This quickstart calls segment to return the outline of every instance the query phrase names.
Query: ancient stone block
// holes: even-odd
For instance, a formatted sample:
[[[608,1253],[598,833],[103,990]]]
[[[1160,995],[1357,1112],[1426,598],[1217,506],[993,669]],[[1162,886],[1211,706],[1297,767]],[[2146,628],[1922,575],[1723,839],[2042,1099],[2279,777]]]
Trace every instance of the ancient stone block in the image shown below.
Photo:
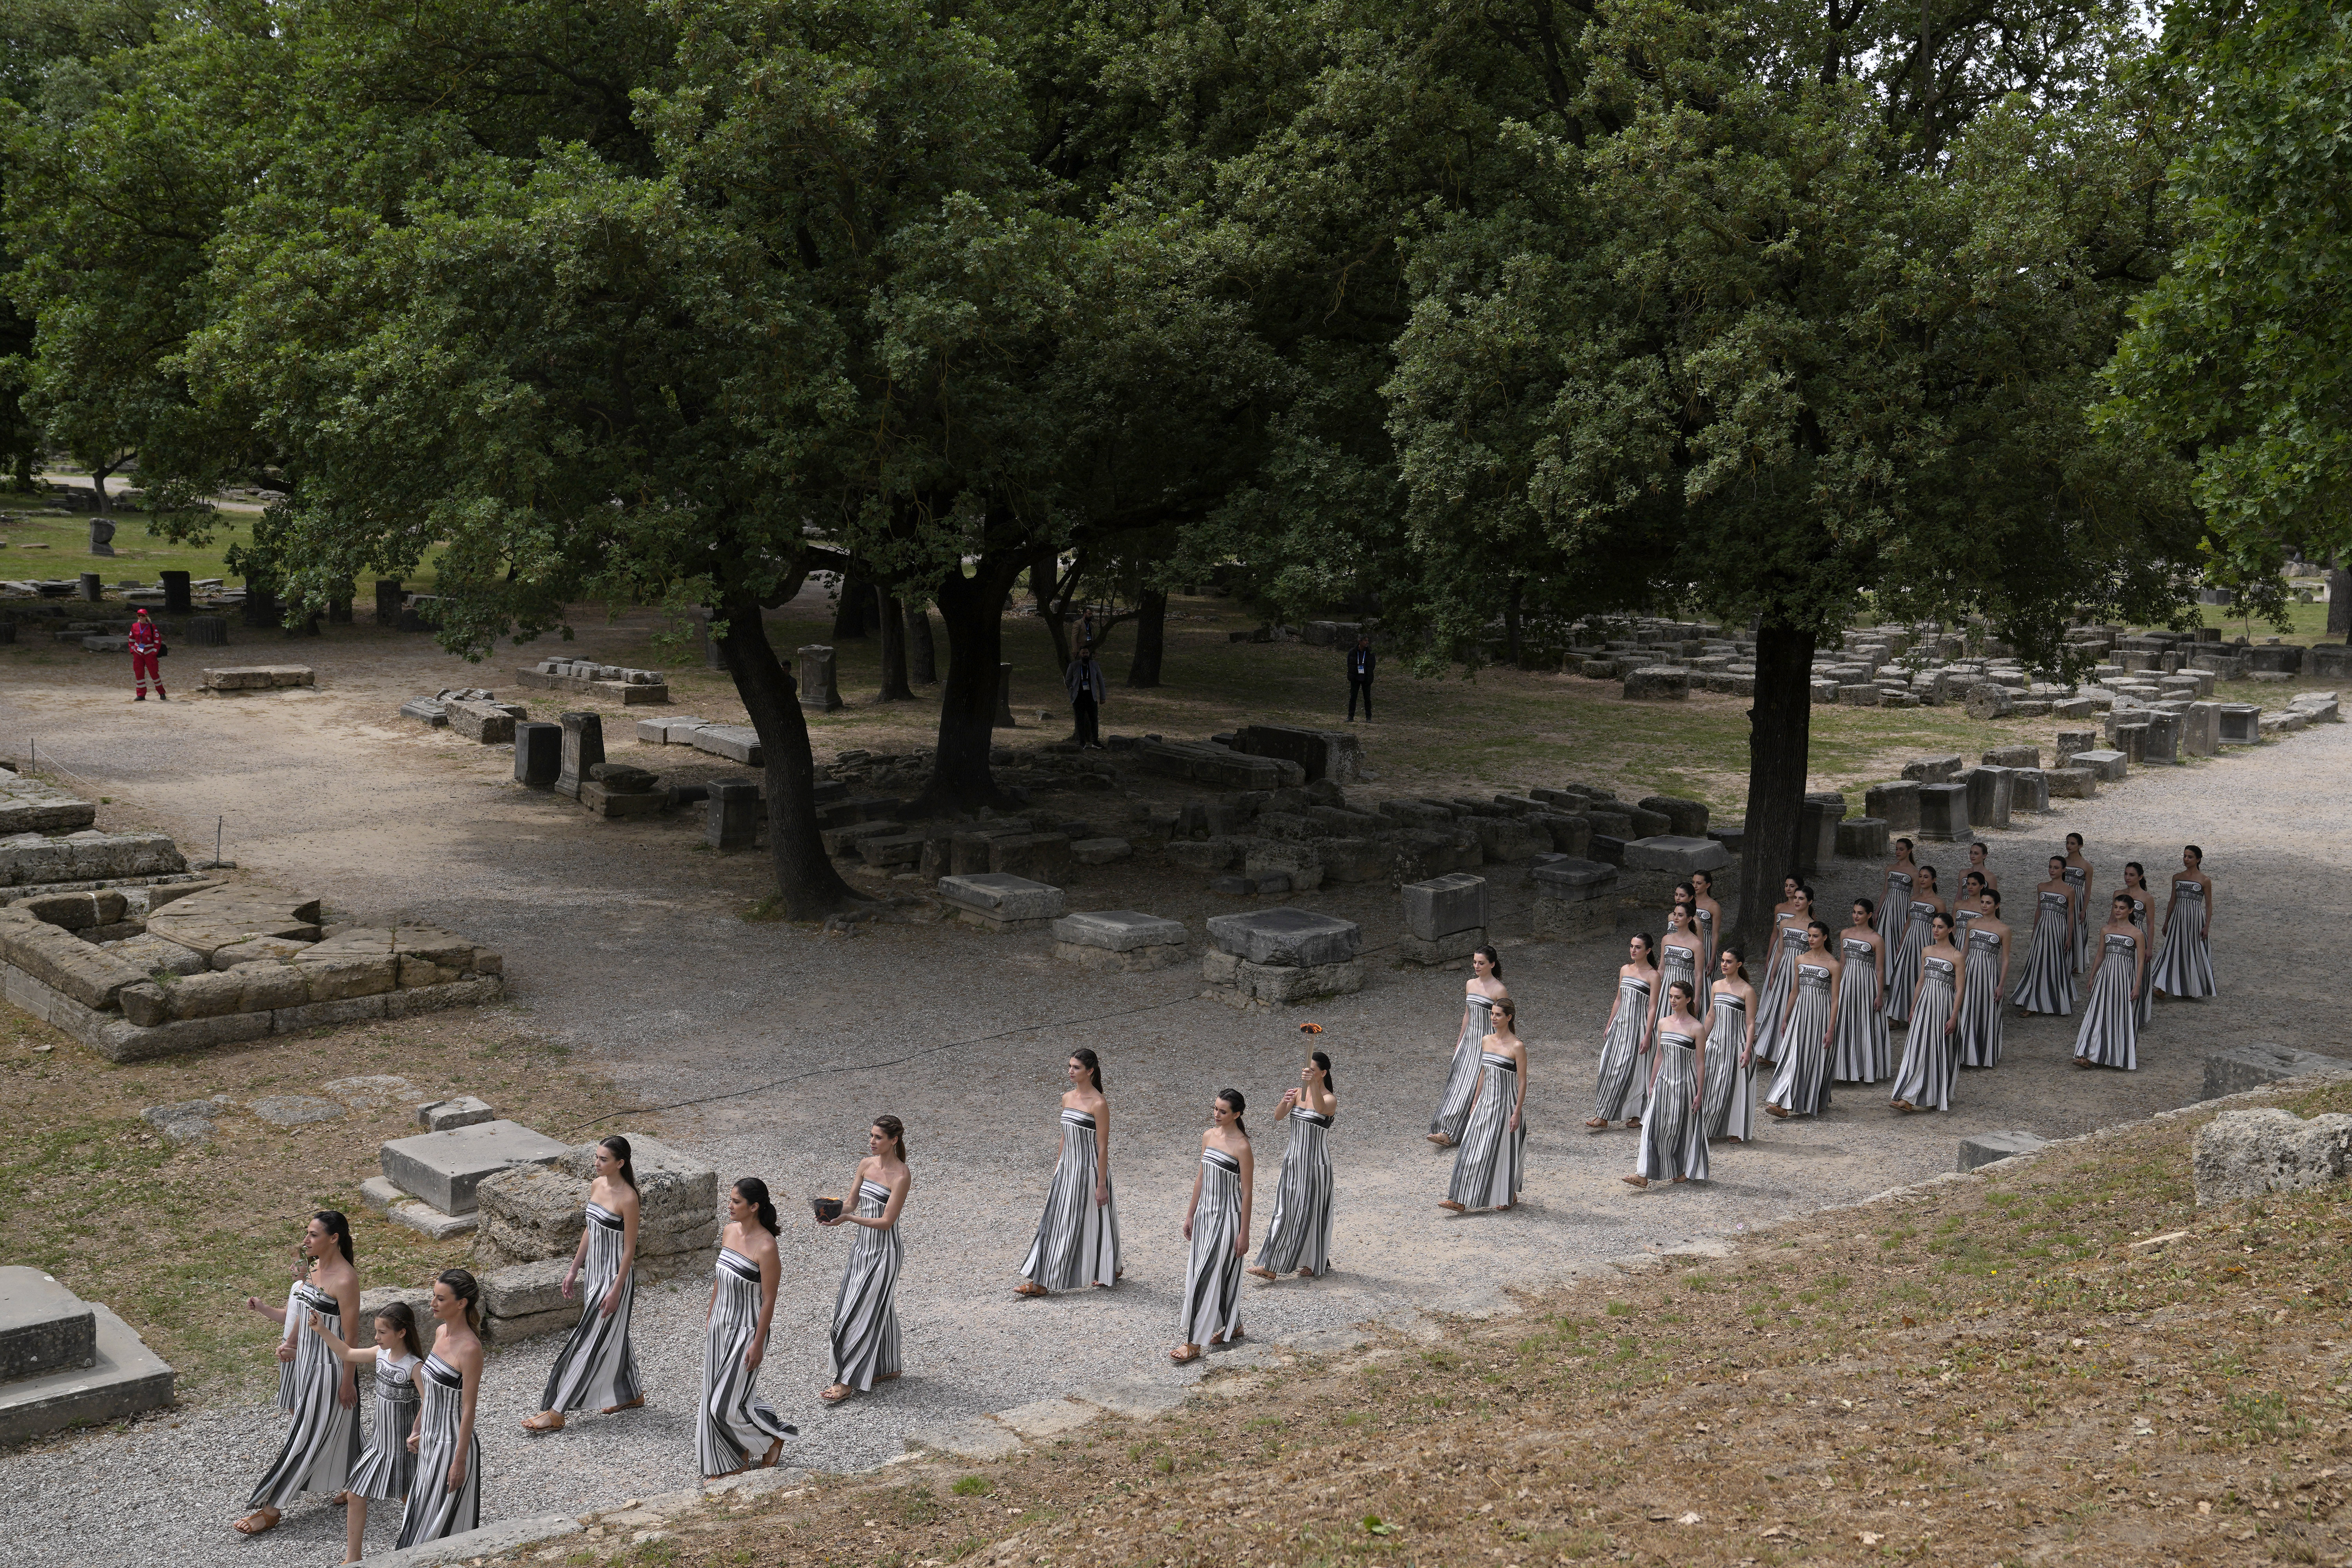
[[[2048,1141],[2026,1131],[2007,1131],[1981,1134],[1961,1139],[1959,1145],[1958,1170],[1969,1172],[2015,1155],[2031,1153],[2047,1146]]]
[[[2184,727],[2183,716],[2159,710],[2147,713],[2140,760],[2152,765],[2174,765],[2179,761],[2179,744]]]
[[[989,871],[1043,883],[1067,878],[1072,866],[1071,840],[1064,833],[1037,833],[993,838],[990,843]]]
[[[514,781],[531,788],[551,787],[562,774],[563,733],[560,725],[525,721],[514,725]]]
[[[1550,851],[1554,845],[1550,832],[1518,820],[1497,818],[1475,818],[1475,827],[1483,860],[1489,863],[1509,863],[1523,861],[1537,853]]]
[[[1800,870],[1812,872],[1830,864],[1836,852],[1836,825],[1845,815],[1843,797],[1817,798],[1809,795],[1801,805],[1795,857]],[[1630,859],[1627,867],[1633,869]]]
[[[2020,768],[2011,771],[2011,815],[2045,813],[2049,810],[2050,791],[2047,775],[2039,768]]]
[[[2203,1057],[2203,1099],[2210,1100],[2249,1091],[2280,1080],[2315,1074],[2332,1075],[2352,1073],[2352,1061],[2273,1043],[2257,1042],[2223,1049]]]
[[[835,671],[835,651],[832,646],[813,644],[801,646],[797,651],[800,671],[799,703],[804,710],[829,712],[840,709],[845,706],[838,692]]]
[[[443,704],[449,728],[460,737],[483,744],[506,745],[513,742],[516,718],[507,706],[491,702],[455,700]]]
[[[1253,724],[1239,731],[1240,748],[1244,753],[1291,761],[1301,768],[1306,783],[1328,779],[1339,783],[1351,782],[1362,777],[1364,759],[1360,735],[1350,732]]]
[[[1991,828],[2005,829],[2009,826],[2013,804],[2013,774],[2011,768],[1997,766],[1979,766],[1967,773],[1969,823],[1971,828]]]
[[[1485,928],[1486,883],[1484,877],[1461,872],[1425,881],[1404,884],[1400,890],[1407,928],[1412,936],[1426,943],[1463,932]]]
[[[2218,745],[2222,747],[2256,745],[2259,741],[2262,709],[2256,705],[2230,703],[2215,705],[2218,721]]]
[[[1864,810],[1867,818],[1884,821],[1890,834],[1915,833],[1918,826],[1918,780],[1906,780],[1872,786],[1865,791]]]
[[[27,977],[92,1010],[111,1010],[123,987],[149,983],[149,975],[110,951],[83,941],[68,932],[14,909],[0,910],[0,957],[25,973]]]
[[[1066,898],[1061,889],[1012,874],[992,873],[950,876],[940,880],[938,893],[953,913],[993,925],[1005,926],[1054,920],[1066,913]]]
[[[2038,768],[2041,765],[2040,748],[2036,746],[2018,745],[1989,748],[1981,753],[1980,764],[2015,768]]]
[[[1730,862],[1730,857],[1721,844],[1708,838],[1665,834],[1628,841],[1623,850],[1625,870],[1664,872],[1682,878],[1698,871],[1717,871]]]
[[[1921,822],[1916,836],[1923,841],[1965,842],[1974,837],[1969,826],[1967,785],[1957,783],[1927,783],[1921,786],[1919,795]]]
[[[2044,770],[2044,776],[2050,796],[2053,799],[2093,799],[2097,795],[2098,774],[2095,769],[2086,767],[2064,767]]]
[[[422,1134],[384,1143],[379,1151],[383,1174],[400,1188],[446,1214],[456,1216],[475,1212],[477,1189],[483,1180],[517,1166],[543,1166],[565,1155],[567,1146],[511,1121],[495,1120],[448,1131]]]
[[[1240,1005],[1291,1006],[1339,995],[1354,994],[1363,988],[1363,966],[1360,959],[1353,959],[1311,966],[1264,965],[1241,959],[1236,966],[1231,999]]]
[[[2192,1160],[2197,1202],[2200,1207],[2284,1191],[2304,1191],[2341,1182],[2352,1166],[2352,1114],[2326,1113],[2305,1119],[2279,1107],[2223,1111],[2194,1135]]]
[[[2084,750],[2075,754],[2072,759],[2074,767],[2089,770],[2101,782],[2119,781],[2126,776],[2128,765],[2127,756],[2122,750]]]
[[[1643,810],[1658,813],[1667,820],[1666,833],[1683,837],[1705,837],[1707,828],[1709,810],[1704,803],[1685,799],[1657,795],[1642,798],[1636,804]]]
[[[1624,677],[1623,695],[1628,701],[1682,701],[1688,697],[1690,671],[1679,665],[1644,665],[1627,672]]]
[[[1891,858],[1891,836],[1888,824],[1883,818],[1866,817],[1843,819],[1836,823],[1836,854],[1841,858],[1882,862]]]
[[[562,735],[559,774],[552,786],[557,793],[578,799],[582,782],[589,778],[589,768],[605,760],[600,715],[587,712],[572,712],[561,715]]]
[[[487,1103],[476,1097],[468,1095],[418,1105],[415,1114],[418,1124],[427,1132],[444,1132],[496,1120],[495,1112]]]
[[[1580,903],[1602,899],[1614,892],[1618,880],[1618,869],[1614,865],[1595,861],[1566,858],[1541,864],[1531,873],[1538,902]]]
[[[306,980],[308,1001],[325,1002],[376,995],[395,988],[398,979],[398,956],[391,953],[376,954],[322,950],[323,945],[295,959],[292,967],[299,970]]]
[[[1148,946],[1184,946],[1189,940],[1185,926],[1179,921],[1134,910],[1074,912],[1055,920],[1054,933],[1058,942],[1122,953]]]
[[[1360,944],[1360,928],[1352,922],[1293,907],[1211,916],[1207,924],[1209,938],[1217,950],[1259,966],[1313,967],[1342,963],[1355,957]]]
[[[1950,782],[1958,774],[1963,765],[1961,757],[1954,755],[1920,758],[1904,765],[1902,775],[1905,779],[1925,784],[1942,784]]]
[[[1074,840],[1070,846],[1072,859],[1078,864],[1099,865],[1113,863],[1132,858],[1133,843],[1123,838],[1104,836]]]
[[[1466,959],[1479,946],[1486,944],[1487,935],[1484,927],[1476,927],[1430,939],[1410,933],[1397,939],[1394,950],[1402,960],[1427,966],[1435,966]]]

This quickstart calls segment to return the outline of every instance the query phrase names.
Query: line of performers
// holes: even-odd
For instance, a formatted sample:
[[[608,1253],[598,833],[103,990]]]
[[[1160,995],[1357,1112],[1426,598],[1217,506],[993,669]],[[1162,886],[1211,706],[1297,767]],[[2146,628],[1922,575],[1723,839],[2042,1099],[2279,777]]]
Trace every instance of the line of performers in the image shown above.
[[[2002,894],[1982,843],[1972,844],[1958,896],[1946,901],[1935,868],[1914,861],[1912,841],[1898,838],[1881,899],[1855,898],[1842,933],[1813,916],[1813,891],[1794,874],[1785,880],[1762,985],[1750,985],[1742,949],[1714,943],[1723,915],[1704,872],[1678,888],[1664,938],[1633,937],[1604,1033],[1591,1130],[1622,1123],[1643,1133],[1633,1185],[1706,1178],[1709,1139],[1752,1137],[1755,1068],[1768,1068],[1761,1109],[1776,1118],[1819,1113],[1831,1103],[1832,1083],[1893,1082],[1889,1103],[1898,1113],[1947,1109],[1959,1068],[1993,1068],[2003,1052],[2004,998],[2019,1016],[2082,1012],[2073,1059],[2077,1066],[2137,1070],[2138,1040],[2156,996],[2197,1000],[2216,994],[2210,951],[2214,891],[2198,846],[2186,846],[2158,925],[2141,863],[2131,861],[2103,911],[2095,909],[2095,868],[2084,858],[2082,835],[2071,833],[2036,890],[2023,966],[2011,987],[2015,933],[2001,918]],[[1703,997],[1697,977],[1715,976]]]
[[[247,1305],[280,1323],[278,1406],[293,1417],[287,1437],[233,1528],[250,1537],[274,1528],[299,1492],[325,1492],[346,1505],[347,1563],[360,1562],[371,1503],[399,1508],[398,1550],[479,1527],[482,1459],[475,1425],[483,1364],[481,1286],[466,1269],[443,1270],[431,1287],[429,1350],[409,1305],[395,1302],[374,1314],[372,1345],[355,1343],[361,1290],[347,1217],[323,1209],[309,1218],[284,1308],[248,1297]],[[696,1443],[699,1472],[709,1479],[774,1465],[797,1427],[782,1420],[756,1388],[781,1282],[778,1216],[763,1180],[745,1176],[730,1187],[709,1304]],[[553,1362],[534,1414],[520,1423],[533,1436],[562,1432],[567,1414],[595,1408],[609,1416],[646,1403],[630,1332],[640,1204],[628,1139],[614,1135],[597,1145],[581,1238],[560,1289],[584,1310]],[[833,1382],[818,1396],[833,1404],[900,1375],[899,1338],[894,1299],[900,1256],[895,1227],[911,1186],[902,1123],[878,1115],[851,1187],[856,1197],[817,1222],[856,1230],[835,1307],[831,1333]],[[358,1405],[360,1377],[370,1380],[374,1420],[363,1440]]]

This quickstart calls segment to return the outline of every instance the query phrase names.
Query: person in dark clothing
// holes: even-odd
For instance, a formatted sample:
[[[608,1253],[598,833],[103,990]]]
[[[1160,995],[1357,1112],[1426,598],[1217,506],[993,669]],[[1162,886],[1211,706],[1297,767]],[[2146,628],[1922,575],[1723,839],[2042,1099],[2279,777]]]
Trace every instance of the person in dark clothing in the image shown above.
[[[1082,645],[1066,674],[1066,684],[1076,717],[1076,737],[1082,748],[1103,748],[1098,726],[1098,708],[1107,696],[1107,684],[1089,646]]]
[[[1371,685],[1374,676],[1376,658],[1370,634],[1360,634],[1355,645],[1347,654],[1347,668],[1349,691],[1348,722],[1354,722],[1358,697],[1360,693],[1365,722],[1371,720]]]

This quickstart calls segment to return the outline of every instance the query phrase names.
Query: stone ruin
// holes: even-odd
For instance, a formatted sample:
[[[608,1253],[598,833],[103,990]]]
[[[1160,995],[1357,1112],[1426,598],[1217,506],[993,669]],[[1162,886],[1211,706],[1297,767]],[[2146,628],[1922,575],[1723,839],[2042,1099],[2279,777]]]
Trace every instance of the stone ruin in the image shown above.
[[[144,1345],[136,1333],[103,1304],[84,1301],[39,1269],[0,1266],[0,1445],[26,1442],[68,1427],[107,1424],[172,1404],[175,1372]]]
[[[665,677],[661,672],[574,659],[549,658],[528,669],[515,671],[517,682],[527,687],[605,696],[627,706],[667,703],[669,695]]]
[[[401,704],[399,714],[434,727],[447,727],[458,735],[484,745],[507,745],[514,740],[516,724],[529,717],[524,706],[498,700],[494,692],[484,688],[444,688],[430,697],[417,696]]]
[[[1287,906],[1212,916],[1207,923],[1211,950],[1203,956],[1202,974],[1210,988],[1206,995],[1243,1009],[1289,1005],[1361,991],[1364,977],[1360,929],[1356,923],[1319,913]]]

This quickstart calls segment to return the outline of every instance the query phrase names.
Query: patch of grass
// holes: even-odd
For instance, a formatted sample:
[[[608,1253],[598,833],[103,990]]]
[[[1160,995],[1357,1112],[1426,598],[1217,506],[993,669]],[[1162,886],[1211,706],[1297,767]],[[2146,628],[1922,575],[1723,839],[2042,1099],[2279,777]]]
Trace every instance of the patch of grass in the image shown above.
[[[991,1495],[995,1489],[993,1483],[986,1477],[975,1474],[968,1474],[956,1480],[950,1489],[952,1494],[959,1497],[983,1497]]]

